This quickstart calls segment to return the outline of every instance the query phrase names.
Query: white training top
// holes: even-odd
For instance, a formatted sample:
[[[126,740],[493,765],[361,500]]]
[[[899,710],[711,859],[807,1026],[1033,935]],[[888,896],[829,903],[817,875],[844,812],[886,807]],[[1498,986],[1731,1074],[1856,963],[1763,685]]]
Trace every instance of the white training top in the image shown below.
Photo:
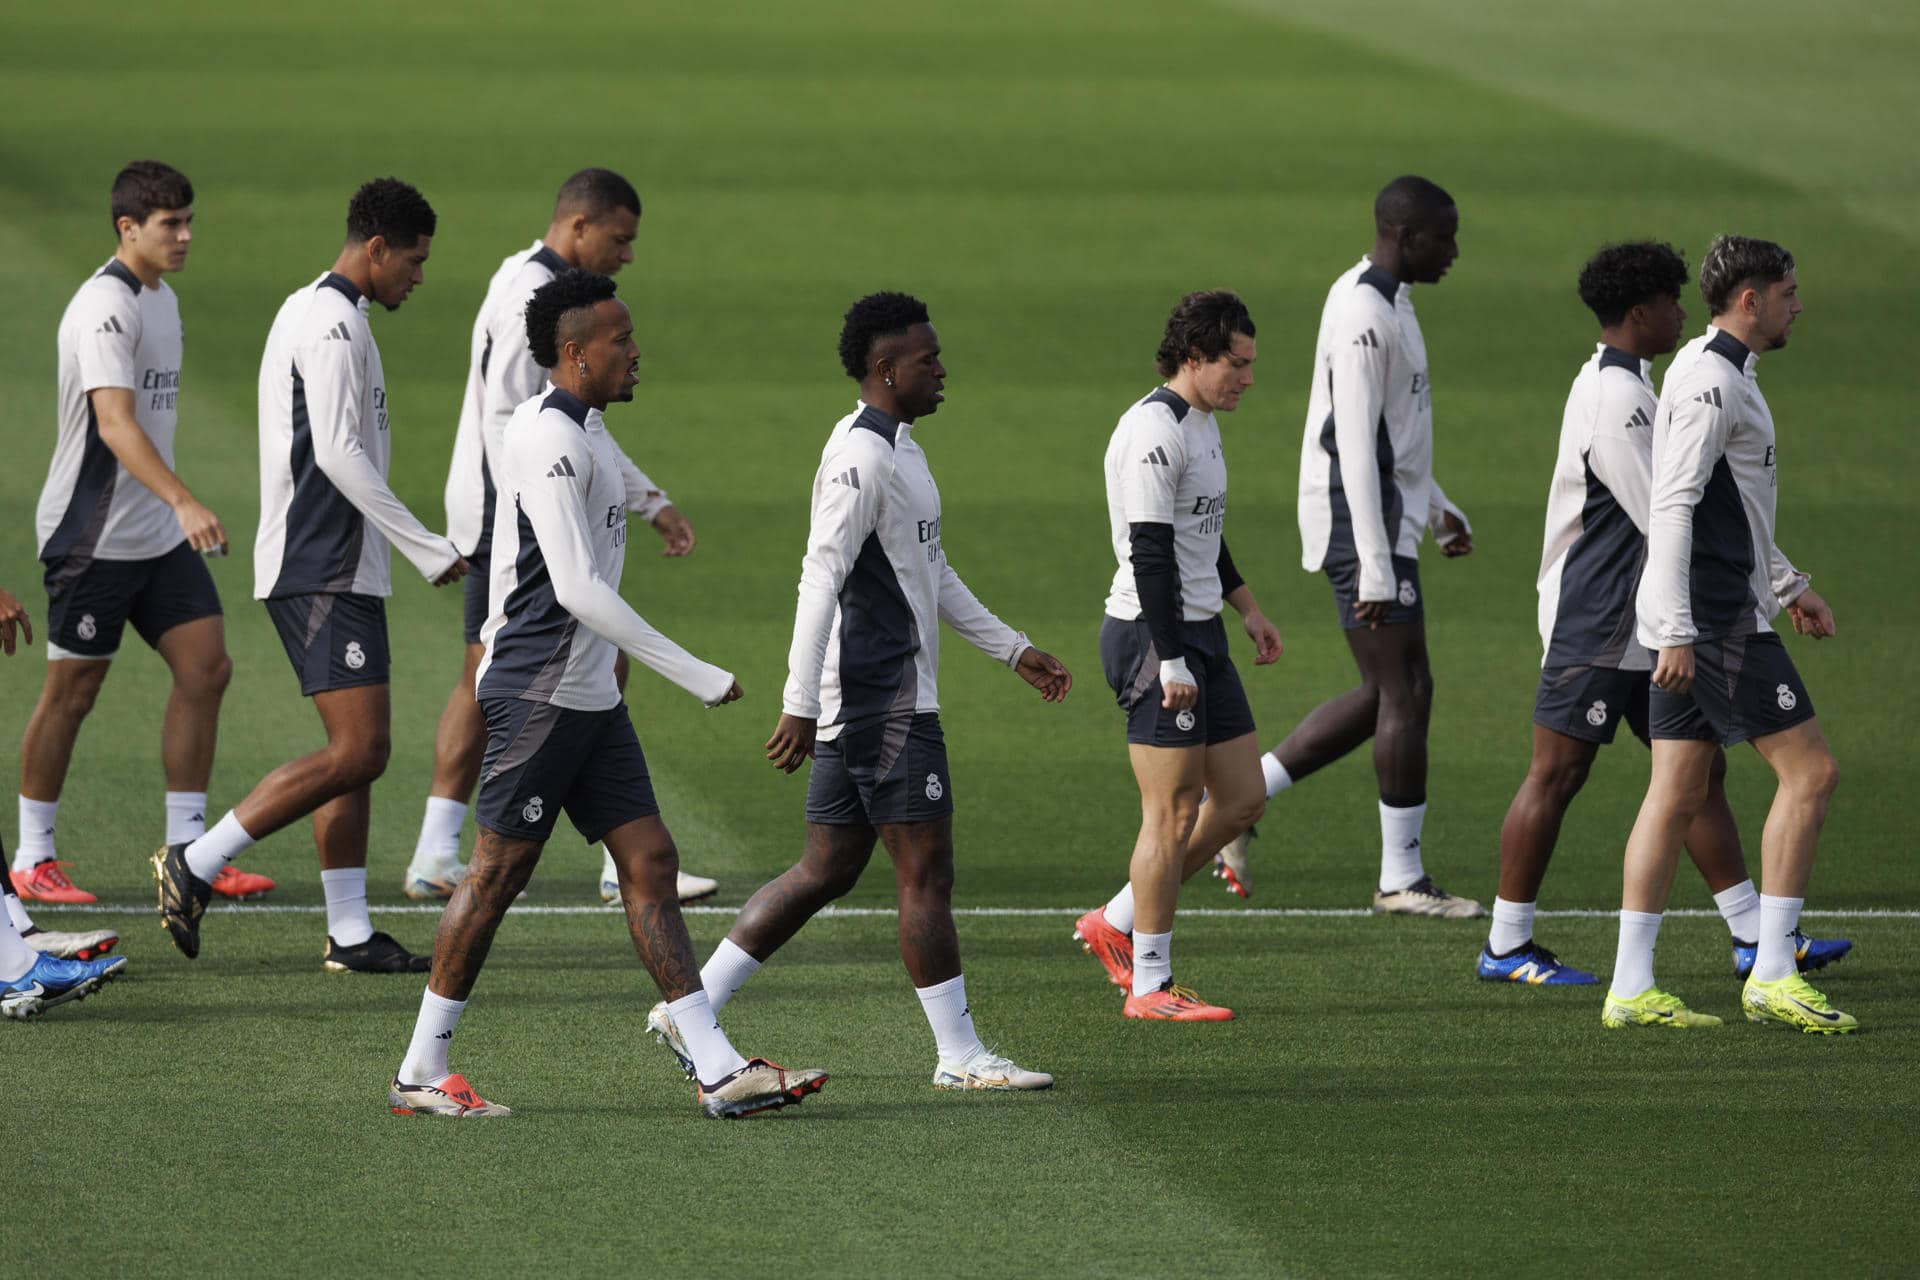
[[[491,278],[471,332],[469,369],[444,496],[449,537],[465,556],[486,556],[492,530],[497,464],[505,424],[517,407],[547,386],[548,372],[533,359],[526,330],[525,310],[534,292],[570,266],[559,254],[538,240],[529,247],[507,257]],[[627,508],[649,521],[671,500],[621,451],[621,468],[629,483]]]
[[[912,427],[862,402],[836,425],[824,447],[812,488],[810,533],[802,570],[783,706],[785,713],[818,720],[818,738],[832,740],[846,727],[919,712],[936,712],[940,619],[982,652],[1013,667],[1029,645],[1025,636],[1004,624],[978,601],[947,561],[942,545],[940,499],[923,450],[911,439]]]
[[[255,597],[262,599],[317,592],[391,595],[389,541],[431,582],[445,573],[459,556],[449,539],[430,532],[390,490],[386,479],[390,463],[389,415],[382,363],[368,321],[368,302],[350,281],[330,271],[288,297],[274,319],[263,355],[259,378],[261,509],[255,549]]]
[[[619,451],[606,430],[602,414],[564,390],[550,387],[516,407],[503,432],[499,491],[507,498],[496,510],[489,588],[490,615],[480,634],[485,650],[476,679],[480,698],[515,698],[584,711],[608,710],[622,700],[614,675],[616,647],[709,705],[717,705],[735,683],[731,673],[697,659],[649,625],[619,596],[627,532],[627,491]]]
[[[1220,613],[1224,599],[1218,569],[1227,493],[1227,471],[1217,419],[1211,412],[1198,412],[1169,387],[1161,386],[1127,410],[1118,421],[1105,455],[1104,467],[1111,540],[1118,564],[1104,608],[1107,616],[1129,621],[1142,617],[1131,554],[1131,523],[1152,523],[1172,526],[1182,620],[1205,621]]]
[[[1586,666],[1632,670],[1649,670],[1652,656],[1634,638],[1636,593],[1644,560],[1649,501],[1652,429],[1657,403],[1648,361],[1602,343],[1576,376],[1565,406],[1556,461],[1547,502],[1544,547],[1537,581],[1540,629],[1547,667]]]
[[[37,542],[42,559],[73,555],[112,561],[142,560],[167,554],[185,538],[167,503],[128,474],[101,439],[89,392],[101,388],[126,388],[133,392],[135,419],[170,468],[173,464],[177,395],[182,363],[182,333],[176,296],[164,281],[148,290],[133,271],[115,258],[87,280],[71,299],[59,325],[57,432],[54,452],[36,512]]]
[[[1410,288],[1364,258],[1335,281],[1327,296],[1318,333],[1303,440],[1297,515],[1303,543],[1303,568],[1317,572],[1328,562],[1359,562],[1359,599],[1390,600],[1396,595],[1391,556],[1416,557],[1424,527],[1444,537],[1443,515],[1452,514],[1466,524],[1464,513],[1450,503],[1432,475],[1432,415],[1426,349],[1412,304]]]
[[[1775,544],[1776,461],[1774,423],[1755,376],[1758,357],[1731,334],[1713,327],[1681,349],[1667,371],[1654,423],[1647,564],[1637,598],[1639,640],[1654,649],[1771,630],[1770,619],[1807,589],[1808,577],[1796,570]]]

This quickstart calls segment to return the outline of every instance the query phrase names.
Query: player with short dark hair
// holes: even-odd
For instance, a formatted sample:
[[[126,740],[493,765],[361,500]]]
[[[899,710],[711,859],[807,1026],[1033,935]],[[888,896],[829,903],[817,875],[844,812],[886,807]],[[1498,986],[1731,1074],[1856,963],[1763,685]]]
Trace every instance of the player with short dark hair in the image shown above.
[[[460,836],[486,744],[485,722],[474,694],[475,676],[483,651],[478,634],[489,613],[490,552],[500,434],[515,408],[541,390],[547,371],[529,354],[525,310],[535,290],[564,270],[577,268],[612,276],[631,260],[642,205],[638,194],[625,178],[605,168],[588,168],[569,176],[559,189],[549,227],[538,241],[506,258],[491,278],[471,332],[469,369],[445,492],[449,536],[473,568],[463,585],[465,654],[461,675],[449,696],[436,733],[433,777],[415,850],[403,878],[403,892],[415,899],[447,898],[465,869],[459,860]],[[686,556],[696,544],[693,528],[668,497],[610,438],[628,480],[628,509],[653,525],[664,541],[664,556]],[[719,888],[714,880],[680,872],[679,889],[683,902],[709,896]],[[618,884],[610,853],[603,851],[602,897],[618,899]],[[616,660],[615,679],[624,687],[628,667],[623,653]]]
[[[32,930],[19,903],[11,875],[4,863],[4,850],[0,848],[0,891],[4,892],[5,912],[0,913],[0,1015],[22,1021],[61,1003],[86,997],[125,968],[124,956],[91,961],[90,955],[108,950],[117,939],[110,934],[96,952],[69,959],[44,949],[45,938],[34,938]],[[14,596],[0,587],[0,652],[10,658],[16,651],[16,628],[24,644],[33,643],[29,616]]]
[[[152,856],[162,920],[179,951],[195,958],[210,880],[253,843],[310,814],[327,908],[326,970],[362,972],[422,972],[428,961],[370,926],[365,887],[371,784],[386,768],[390,738],[389,659],[384,597],[391,593],[390,544],[436,587],[458,580],[468,567],[449,539],[430,532],[393,493],[386,480],[391,458],[390,410],[383,364],[367,318],[372,302],[395,311],[422,280],[436,224],[435,212],[416,188],[391,177],[362,185],[349,204],[346,241],[330,271],[290,295],[275,316],[258,374],[262,512],[255,545],[255,597],[264,601],[306,697],[310,697],[328,736],[326,747],[276,768],[199,840],[171,842]]]
[[[636,614],[619,593],[625,556],[628,465],[607,432],[603,415],[608,403],[631,401],[639,361],[631,317],[606,275],[569,269],[535,289],[524,316],[528,349],[551,374],[552,388],[518,405],[502,432],[492,589],[477,687],[489,734],[478,803],[479,842],[436,932],[434,962],[408,1051],[389,1089],[394,1112],[473,1118],[506,1116],[508,1108],[482,1099],[449,1065],[449,1044],[502,918],[531,876],[562,809],[589,843],[603,839],[615,858],[630,930],[638,955],[682,1025],[699,1103],[710,1117],[746,1115],[795,1103],[827,1081],[820,1071],[789,1072],[762,1059],[744,1060],[721,1031],[702,989],[676,891],[677,850],[659,814],[645,760],[613,673],[616,646],[713,708],[738,699],[742,691],[730,673],[695,658]]]
[[[1760,354],[1785,347],[1801,310],[1793,257],[1777,243],[1724,235],[1708,246],[1698,278],[1712,318],[1706,333],[1683,347],[1668,369],[1653,424],[1646,565],[1636,596],[1637,638],[1656,653],[1649,699],[1652,769],[1648,790],[1627,844],[1616,963],[1601,1016],[1604,1026],[1694,1027],[1720,1024],[1655,985],[1652,959],[1680,848],[1703,809],[1714,759],[1725,746],[1748,741],[1775,772],[1779,784],[1763,832],[1756,954],[1741,999],[1750,1021],[1783,1023],[1811,1033],[1851,1032],[1857,1019],[1837,1009],[1798,972],[1807,941],[1797,926],[1821,829],[1839,775],[1804,683],[1769,621],[1784,609],[1797,632],[1818,639],[1836,634],[1832,610],[1775,543],[1777,467],[1775,422],[1754,373]]]
[[[1233,605],[1255,647],[1256,666],[1277,661],[1282,641],[1236,569],[1223,535],[1229,481],[1217,413],[1232,412],[1254,380],[1255,326],[1242,299],[1226,290],[1188,294],[1171,312],[1155,360],[1165,383],[1125,411],[1111,436],[1104,463],[1111,543],[1118,561],[1099,636],[1103,668],[1126,718],[1129,757],[1143,806],[1127,884],[1106,904],[1077,920],[1075,934],[1125,991],[1124,1017],[1180,1021],[1225,1021],[1234,1015],[1172,980],[1171,937],[1179,886],[1264,810],[1254,723],[1219,614],[1224,603]]]
[[[1466,515],[1446,497],[1433,474],[1431,390],[1425,344],[1412,304],[1412,287],[1439,282],[1456,258],[1459,213],[1451,195],[1428,179],[1405,175],[1385,185],[1374,201],[1375,242],[1371,251],[1336,281],[1325,302],[1316,347],[1301,462],[1298,513],[1305,569],[1324,572],[1335,597],[1336,615],[1361,676],[1361,685],[1316,707],[1261,761],[1270,798],[1370,740],[1379,792],[1380,871],[1372,902],[1374,912],[1465,918],[1484,915],[1480,903],[1445,892],[1426,872],[1420,844],[1427,803],[1427,737],[1433,692],[1417,554],[1423,533],[1430,530],[1446,557],[1466,556],[1474,546]],[[1219,867],[1237,893],[1249,891],[1245,834],[1222,850]]]
[[[1041,1089],[1053,1084],[1051,1075],[1022,1068],[983,1045],[970,1016],[953,915],[952,784],[938,712],[939,625],[942,620],[982,652],[1013,669],[1052,703],[1065,697],[1072,683],[1067,669],[989,612],[961,580],[944,553],[940,495],[914,429],[941,406],[946,375],[939,339],[923,302],[902,292],[864,296],[847,311],[838,344],[842,368],[861,385],[860,401],[830,434],[813,481],[810,526],[780,719],[766,746],[767,758],[787,774],[814,758],[807,794],[805,850],[799,862],[754,894],[700,974],[709,1002],[717,1010],[814,915],[854,886],[879,840],[892,858],[898,888],[899,951],[936,1040],[935,1087],[951,1089]],[[687,1021],[669,1006],[656,1005],[648,1024],[686,1066]]]
[[[1658,400],[1650,379],[1651,361],[1678,346],[1686,316],[1679,299],[1689,275],[1684,259],[1668,244],[1639,242],[1606,246],[1588,262],[1578,277],[1579,296],[1601,324],[1600,344],[1575,379],[1566,403],[1547,508],[1545,542],[1538,579],[1540,629],[1545,653],[1535,701],[1532,761],[1502,826],[1500,883],[1488,938],[1475,967],[1480,979],[1539,985],[1589,985],[1595,975],[1565,964],[1533,938],[1535,903],[1563,820],[1603,744],[1611,742],[1621,721],[1646,742],[1651,654],[1635,640],[1634,597],[1644,559],[1650,488],[1651,436]],[[1686,832],[1685,845],[1733,935],[1734,971],[1743,978],[1753,965],[1760,907],[1724,790],[1725,756],[1714,754],[1704,802]],[[1807,939],[1803,967],[1820,968],[1847,953],[1848,941]]]
[[[221,702],[231,674],[219,595],[202,556],[225,553],[228,538],[216,514],[197,500],[173,468],[184,347],[177,300],[162,276],[184,269],[192,239],[194,188],[183,173],[157,161],[137,161],[117,175],[110,195],[117,245],[114,256],[73,295],[58,329],[57,437],[35,522],[49,603],[46,677],[22,741],[18,844],[13,866],[22,897],[54,904],[88,904],[96,898],[70,881],[55,850],[56,815],[80,728],[95,703],[128,624],[167,663],[172,681],[161,733],[166,840],[190,840],[202,833]],[[271,879],[229,868],[212,889],[225,897],[253,897],[274,888]]]

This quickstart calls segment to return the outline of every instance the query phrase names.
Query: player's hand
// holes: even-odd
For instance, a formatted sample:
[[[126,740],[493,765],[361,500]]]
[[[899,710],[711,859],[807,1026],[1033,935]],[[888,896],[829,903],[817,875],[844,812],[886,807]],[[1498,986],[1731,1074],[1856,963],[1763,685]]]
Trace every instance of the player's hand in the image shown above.
[[[173,507],[173,513],[192,550],[203,555],[210,554],[226,555],[228,551],[228,539],[223,527],[212,511],[191,497],[186,497]]]
[[[1471,553],[1474,549],[1472,537],[1461,517],[1451,512],[1442,514],[1442,526],[1445,532],[1438,541],[1443,555],[1449,558],[1460,557]]]
[[[1651,677],[1654,685],[1664,691],[1681,696],[1689,691],[1695,675],[1695,653],[1691,643],[1659,649],[1656,665]]]
[[[1258,610],[1254,610],[1243,616],[1243,626],[1249,637],[1254,641],[1256,649],[1255,665],[1266,665],[1276,662],[1282,654],[1283,645],[1279,630]]]
[[[1797,634],[1807,635],[1816,639],[1831,637],[1836,634],[1834,619],[1830,607],[1816,592],[1808,588],[1786,609]]]
[[[1392,600],[1368,601],[1356,601],[1353,607],[1353,612],[1356,619],[1367,622],[1370,630],[1377,629],[1381,622],[1385,620],[1392,606]]]
[[[1028,646],[1021,654],[1015,665],[1016,672],[1031,685],[1040,691],[1045,702],[1062,702],[1072,686],[1072,678],[1068,670],[1057,659],[1033,646]]]
[[[16,623],[23,634],[24,643],[32,645],[32,634],[30,620],[26,611],[17,599],[4,589],[0,589],[0,648],[7,657],[15,653],[15,629]]]
[[[661,508],[652,518],[651,523],[662,539],[664,546],[661,554],[665,557],[678,557],[690,554],[697,541],[692,525],[675,506],[670,504]]]
[[[432,580],[432,585],[437,587],[451,584],[463,578],[471,571],[471,567],[464,556],[456,556],[454,562],[438,577]]]
[[[784,713],[766,744],[766,758],[775,766],[790,775],[814,753],[817,724],[816,720]]]
[[[726,693],[716,702],[711,705],[716,707],[740,700],[744,695],[744,691],[736,679],[730,686]]]

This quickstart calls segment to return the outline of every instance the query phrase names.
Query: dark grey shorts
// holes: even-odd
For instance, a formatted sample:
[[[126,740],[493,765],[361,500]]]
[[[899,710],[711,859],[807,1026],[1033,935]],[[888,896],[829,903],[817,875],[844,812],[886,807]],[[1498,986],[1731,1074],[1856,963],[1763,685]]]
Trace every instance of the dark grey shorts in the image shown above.
[[[1395,598],[1381,624],[1411,623],[1424,617],[1424,603],[1417,559],[1395,555],[1391,557],[1395,584]],[[1371,625],[1355,616],[1354,609],[1359,600],[1360,567],[1357,560],[1335,560],[1329,558],[1322,567],[1332,589],[1339,621],[1342,629],[1360,629]]]
[[[217,592],[204,559],[184,541],[163,556],[133,561],[104,561],[85,556],[55,557],[45,563],[44,583],[48,594],[47,635],[50,644],[78,658],[106,658],[116,653],[128,622],[151,648],[174,626],[223,613]]]
[[[468,558],[469,572],[462,581],[463,616],[463,639],[466,644],[480,644],[480,633],[489,616],[490,562],[485,541],[480,549]]]
[[[267,599],[265,604],[306,697],[321,692],[389,683],[390,659],[384,600],[375,596],[341,593],[314,593]]]
[[[562,809],[588,844],[626,823],[659,813],[647,766],[624,703],[602,711],[580,711],[514,698],[491,698],[481,702],[489,731],[475,812],[477,824],[501,836],[547,842]]]
[[[1724,747],[1781,732],[1815,717],[1812,701],[1778,634],[1768,632],[1695,643],[1695,678],[1688,695],[1676,695],[1654,688],[1650,694],[1651,733],[1654,738],[1716,741]]]
[[[1100,637],[1102,665],[1117,702],[1126,715],[1128,743],[1174,748],[1216,745],[1254,732],[1255,726],[1244,688],[1229,655],[1225,627],[1218,616],[1205,621],[1180,623],[1182,645],[1189,670],[1199,684],[1195,707],[1175,712],[1162,707],[1163,689],[1158,675],[1162,656],[1156,652],[1145,620],[1103,619]]]
[[[816,741],[804,812],[807,822],[824,825],[863,825],[871,827],[931,822],[952,815],[954,804],[943,733],[936,713],[890,717],[858,728],[848,727],[832,740]]]
[[[1588,666],[1568,666],[1543,669],[1537,689],[1533,723],[1579,741],[1610,744],[1622,719],[1643,742],[1649,735],[1649,672]]]

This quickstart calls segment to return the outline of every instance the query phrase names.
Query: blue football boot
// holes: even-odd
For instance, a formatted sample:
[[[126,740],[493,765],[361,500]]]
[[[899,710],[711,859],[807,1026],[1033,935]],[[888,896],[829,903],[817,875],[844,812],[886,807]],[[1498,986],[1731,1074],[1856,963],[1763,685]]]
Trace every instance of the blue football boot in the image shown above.
[[[1849,953],[1853,944],[1849,938],[1825,939],[1812,938],[1796,928],[1793,933],[1797,970],[1802,973],[1823,968],[1840,960]],[[1737,978],[1746,979],[1751,975],[1757,956],[1757,944],[1735,938],[1732,942],[1733,973]]]
[[[24,1020],[54,1006],[92,994],[126,967],[127,957],[117,956],[88,961],[62,959],[42,953],[27,974],[4,984],[0,991],[0,1013],[7,1017]]]
[[[1478,958],[1475,976],[1486,981],[1503,981],[1534,985],[1593,985],[1597,980],[1594,974],[1565,965],[1550,951],[1532,940],[1504,955],[1495,956],[1484,947]]]

